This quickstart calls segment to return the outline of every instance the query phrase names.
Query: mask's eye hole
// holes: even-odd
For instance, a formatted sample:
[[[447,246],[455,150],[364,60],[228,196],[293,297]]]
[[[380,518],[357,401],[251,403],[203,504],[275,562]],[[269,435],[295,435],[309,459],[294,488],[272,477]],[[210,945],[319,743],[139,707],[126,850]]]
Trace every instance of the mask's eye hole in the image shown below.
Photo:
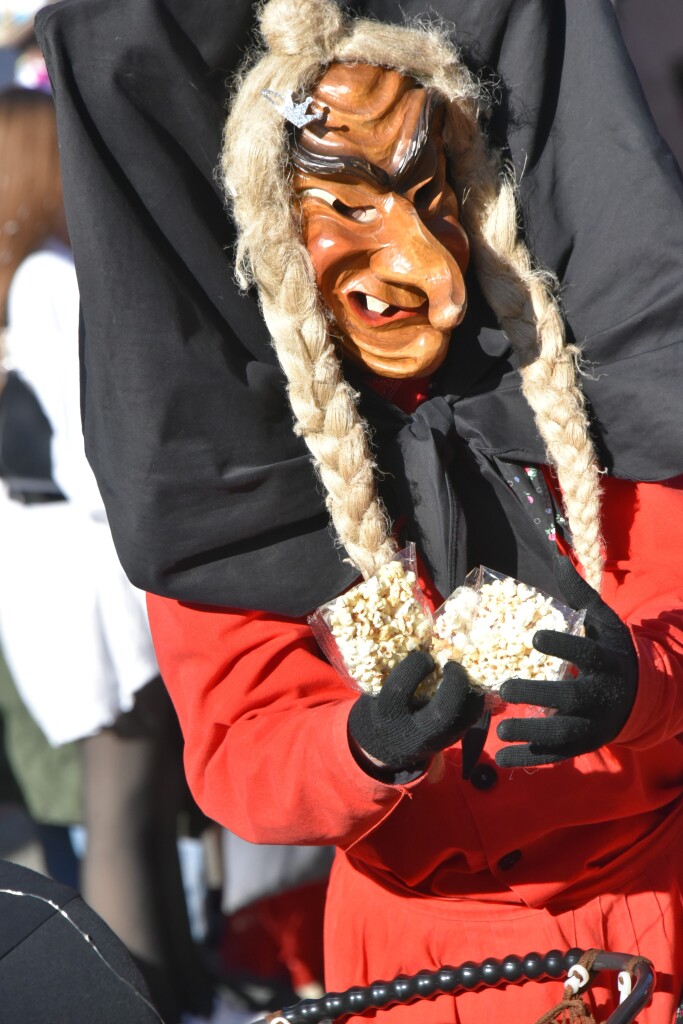
[[[317,188],[312,188],[301,191],[300,196],[304,198],[308,197],[321,199],[345,218],[354,220],[361,223],[368,223],[376,220],[379,215],[377,209],[373,206],[366,206],[352,207],[347,205],[330,193],[324,190]]]
[[[330,206],[334,206],[336,202],[336,198],[333,194],[318,188],[304,189],[300,194],[300,198],[317,198],[322,200]]]
[[[345,204],[338,199],[334,202],[334,209],[344,217],[362,223],[369,223],[376,220],[380,214],[374,206],[366,206],[352,207]]]

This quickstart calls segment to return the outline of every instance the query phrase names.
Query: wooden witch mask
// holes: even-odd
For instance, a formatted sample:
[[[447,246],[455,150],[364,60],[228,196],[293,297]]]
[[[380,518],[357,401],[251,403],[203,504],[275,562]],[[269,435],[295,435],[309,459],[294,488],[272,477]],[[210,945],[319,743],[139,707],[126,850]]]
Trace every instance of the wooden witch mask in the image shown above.
[[[459,220],[458,201],[448,181],[442,136],[443,110],[435,93],[396,71],[368,65],[332,63],[314,91],[311,112],[320,115],[297,132],[292,157],[295,168],[294,185],[301,208],[303,238],[313,264],[319,290],[336,323],[343,353],[376,374],[392,378],[423,377],[435,371],[445,358],[452,330],[460,323],[466,311],[466,291],[463,277],[469,260],[469,243]]]

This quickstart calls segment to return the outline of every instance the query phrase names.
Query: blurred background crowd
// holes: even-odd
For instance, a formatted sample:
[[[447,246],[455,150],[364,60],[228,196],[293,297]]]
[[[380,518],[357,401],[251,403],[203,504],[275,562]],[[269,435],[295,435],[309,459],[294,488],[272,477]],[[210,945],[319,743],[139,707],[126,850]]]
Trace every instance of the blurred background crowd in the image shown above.
[[[205,818],[191,800],[182,772],[182,742],[175,715],[158,673],[147,625],[144,597],[127,582],[116,557],[99,493],[84,454],[80,422],[78,358],[78,295],[62,203],[56,126],[48,78],[31,28],[38,5],[31,0],[0,1],[0,661],[0,858],[25,866],[76,888],[125,944],[141,970],[166,1024],[209,1021],[240,1024],[297,998],[322,992],[322,916],[331,850],[251,846]],[[678,161],[683,167],[683,6],[680,0],[616,0],[615,9],[653,115]]]

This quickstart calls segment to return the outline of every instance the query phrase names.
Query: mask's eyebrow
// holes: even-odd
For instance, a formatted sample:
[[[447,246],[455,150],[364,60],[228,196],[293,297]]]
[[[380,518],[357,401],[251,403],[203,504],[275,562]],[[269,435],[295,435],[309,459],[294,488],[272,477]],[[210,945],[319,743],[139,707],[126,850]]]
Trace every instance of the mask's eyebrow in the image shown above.
[[[292,162],[298,171],[324,178],[346,178],[359,179],[377,187],[383,191],[400,191],[401,186],[408,178],[421,157],[429,140],[434,114],[444,100],[433,90],[429,89],[414,131],[403,153],[398,167],[390,173],[370,162],[358,157],[315,153],[306,147],[302,140],[302,132],[299,128],[293,133],[291,151]]]

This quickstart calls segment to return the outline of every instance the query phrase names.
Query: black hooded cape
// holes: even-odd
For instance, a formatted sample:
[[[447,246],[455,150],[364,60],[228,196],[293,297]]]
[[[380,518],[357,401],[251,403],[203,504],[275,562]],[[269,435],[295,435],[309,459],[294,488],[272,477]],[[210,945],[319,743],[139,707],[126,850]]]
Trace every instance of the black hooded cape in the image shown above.
[[[253,33],[254,5],[247,0],[63,0],[39,14],[36,29],[48,62],[57,104],[68,218],[82,299],[83,409],[86,449],[103,494],[119,556],[132,581],[142,588],[181,600],[303,614],[348,586],[356,574],[336,545],[306,447],[293,433],[283,380],[254,296],[241,297],[232,279],[229,251],[233,235],[216,178],[229,79]],[[406,0],[361,0],[355,11],[389,21],[427,12],[451,21],[470,67],[500,81],[500,101],[490,122],[491,135],[507,151],[519,177],[526,238],[537,260],[560,276],[570,338],[580,344],[592,370],[582,383],[589,400],[600,457],[610,474],[631,479],[661,480],[683,473],[680,322],[683,294],[683,186],[673,158],[655,130],[607,0]],[[448,359],[433,385],[434,396],[411,418],[369,393],[362,407],[374,425],[380,465],[389,471],[387,501],[404,511],[440,590],[447,592],[469,564],[483,561],[548,588],[547,555],[538,556],[535,529],[504,478],[520,462],[542,463],[544,456],[506,339],[471,282],[468,321],[455,332]]]

